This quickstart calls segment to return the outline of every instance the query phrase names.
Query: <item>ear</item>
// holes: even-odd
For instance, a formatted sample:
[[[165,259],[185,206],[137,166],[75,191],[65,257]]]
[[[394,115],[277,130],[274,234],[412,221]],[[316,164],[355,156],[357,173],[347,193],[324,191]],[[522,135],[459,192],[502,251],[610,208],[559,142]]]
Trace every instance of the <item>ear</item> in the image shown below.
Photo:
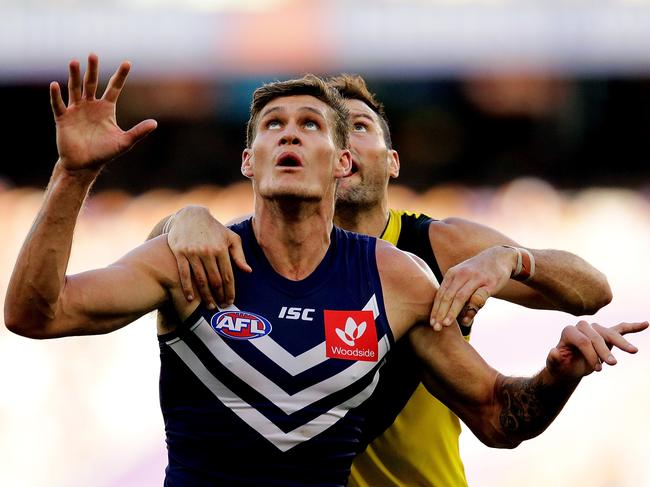
[[[341,178],[347,176],[350,172],[352,168],[351,152],[347,149],[340,151],[339,157],[335,169],[334,174],[336,178]]]
[[[248,178],[253,178],[253,164],[252,151],[247,148],[242,153],[242,160],[241,171],[244,176]]]
[[[389,170],[389,174],[391,178],[396,178],[399,176],[400,166],[399,153],[395,150],[390,150],[388,153]]]

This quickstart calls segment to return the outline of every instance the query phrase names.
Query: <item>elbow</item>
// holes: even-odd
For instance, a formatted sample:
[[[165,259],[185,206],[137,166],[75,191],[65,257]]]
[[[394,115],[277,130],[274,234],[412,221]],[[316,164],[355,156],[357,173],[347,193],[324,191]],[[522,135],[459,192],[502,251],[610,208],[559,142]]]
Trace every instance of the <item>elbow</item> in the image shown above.
[[[43,327],[24,320],[17,319],[12,316],[5,313],[5,325],[8,331],[20,336],[33,339],[39,339],[44,337],[41,331]]]
[[[505,449],[513,449],[519,446],[523,442],[513,438],[506,437],[501,435],[496,435],[492,437],[478,437],[481,442],[488,447],[492,448]]]
[[[515,438],[515,436],[507,434],[497,427],[493,426],[487,429],[483,426],[490,423],[484,423],[477,428],[470,428],[478,439],[485,445],[490,448],[507,449],[513,449],[519,446],[523,441],[519,438]]]
[[[599,310],[610,303],[613,299],[613,295],[611,289],[607,280],[605,276],[603,276],[603,281],[600,287],[600,291],[595,297],[593,305],[588,309],[587,314],[595,314]]]
[[[613,295],[606,277],[603,275],[599,284],[593,288],[594,291],[590,298],[583,301],[582,306],[573,313],[575,316],[586,315],[592,315],[599,311],[602,308],[607,305],[612,301]]]
[[[39,339],[48,338],[47,332],[49,325],[48,320],[37,319],[29,314],[21,312],[21,310],[7,302],[4,309],[4,322],[7,330],[17,335],[33,339]]]

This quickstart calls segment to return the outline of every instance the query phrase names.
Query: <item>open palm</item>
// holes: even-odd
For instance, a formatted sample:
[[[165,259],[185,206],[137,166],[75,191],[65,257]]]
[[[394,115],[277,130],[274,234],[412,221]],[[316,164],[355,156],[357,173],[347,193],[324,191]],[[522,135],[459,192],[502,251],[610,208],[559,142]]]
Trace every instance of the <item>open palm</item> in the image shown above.
[[[156,128],[156,122],[152,120],[144,120],[126,132],[117,125],[115,113],[116,102],[123,87],[130,69],[130,63],[124,61],[111,78],[101,99],[95,97],[98,81],[98,57],[92,53],[88,58],[88,67],[82,83],[78,61],[72,61],[69,66],[68,96],[68,106],[63,101],[59,85],[54,81],[50,86],[51,101],[56,124],[56,138],[60,161],[64,168],[69,171],[88,170],[99,170],[104,164],[132,148],[140,140]]]

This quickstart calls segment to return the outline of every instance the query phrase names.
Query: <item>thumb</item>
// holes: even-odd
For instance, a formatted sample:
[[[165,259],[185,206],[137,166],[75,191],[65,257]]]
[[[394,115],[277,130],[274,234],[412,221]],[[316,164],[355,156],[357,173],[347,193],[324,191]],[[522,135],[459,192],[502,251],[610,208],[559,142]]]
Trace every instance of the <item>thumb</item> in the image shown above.
[[[129,145],[132,146],[144,138],[157,128],[157,122],[152,119],[148,119],[139,123],[126,132],[125,133],[129,140]]]

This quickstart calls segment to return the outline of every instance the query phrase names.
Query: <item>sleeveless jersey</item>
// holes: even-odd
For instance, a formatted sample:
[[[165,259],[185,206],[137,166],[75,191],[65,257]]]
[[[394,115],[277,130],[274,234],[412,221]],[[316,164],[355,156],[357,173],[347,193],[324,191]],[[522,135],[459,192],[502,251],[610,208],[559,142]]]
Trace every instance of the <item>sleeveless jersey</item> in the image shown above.
[[[298,486],[311,485],[346,486],[353,457],[365,448],[366,407],[384,380],[380,371],[394,342],[386,317],[375,253],[376,239],[348,232],[334,227],[328,252],[313,273],[301,281],[288,280],[274,271],[257,243],[250,219],[230,227],[241,236],[246,259],[254,271],[246,274],[235,267],[236,298],[233,306],[212,312],[202,305],[172,333],[159,336],[161,361],[160,400],[165,426],[169,460],[165,486]]]
[[[394,487],[409,486],[456,487],[468,485],[459,451],[460,424],[458,417],[439,401],[429,394],[418,378],[418,365],[406,340],[400,340],[395,348],[392,359],[383,373],[387,376],[398,376],[404,378],[399,391],[383,398],[384,407],[399,414],[391,425],[390,414],[373,421],[374,434],[379,435],[353,463],[349,487]],[[429,237],[429,225],[434,220],[425,215],[393,210],[391,208],[387,226],[381,237],[401,249],[415,254],[425,260],[440,282],[442,275],[432,250]],[[468,340],[470,328],[460,327]]]

